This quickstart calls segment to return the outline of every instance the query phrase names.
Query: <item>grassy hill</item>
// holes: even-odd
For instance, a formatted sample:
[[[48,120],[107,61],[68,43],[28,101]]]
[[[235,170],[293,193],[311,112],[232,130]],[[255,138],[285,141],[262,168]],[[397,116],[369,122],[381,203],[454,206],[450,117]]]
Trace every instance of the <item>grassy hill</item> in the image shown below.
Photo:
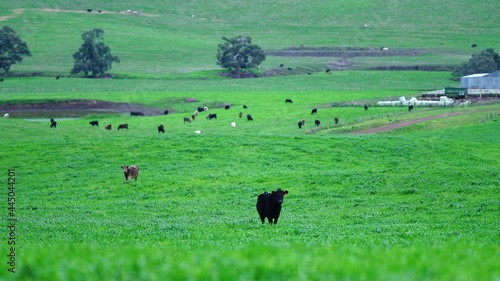
[[[71,120],[55,116],[58,128],[49,128],[48,116],[32,121],[16,118],[0,118],[0,166],[3,170],[0,216],[7,225],[15,214],[15,230],[4,228],[0,253],[4,256],[0,280],[496,280],[500,279],[498,238],[500,139],[498,103],[480,106],[444,108],[418,108],[409,115],[405,107],[371,107],[366,112],[362,106],[378,100],[416,96],[428,90],[458,85],[447,71],[367,71],[376,66],[452,65],[461,63],[475,51],[470,45],[500,49],[498,20],[499,4],[494,1],[432,1],[427,3],[392,1],[281,1],[274,3],[259,1],[57,1],[3,1],[0,5],[0,25],[11,25],[27,43],[34,56],[11,68],[14,73],[35,77],[7,77],[0,85],[0,105],[86,99],[131,103],[171,111],[169,115],[132,117],[127,113],[96,113]],[[263,49],[278,52],[293,50],[317,52],[317,56],[268,56],[262,71],[278,69],[280,63],[293,69],[281,76],[234,80],[219,76],[214,56],[221,37],[248,33]],[[81,33],[92,28],[105,29],[105,41],[122,62],[113,66],[114,79],[84,79],[67,77],[72,66],[72,55],[81,44]],[[254,206],[259,193],[280,188],[288,190],[278,225],[261,224]],[[428,121],[390,132],[371,135],[351,135],[346,132],[416,118],[461,111],[467,114]],[[416,55],[348,57],[322,56],[319,52],[355,48],[375,52],[382,46]],[[198,107],[207,105],[218,120],[206,120],[204,114],[190,124],[182,121]],[[126,184],[120,165],[140,165],[139,181]],[[352,63],[351,69],[326,75],[324,69],[345,58]],[[252,114],[254,121],[237,118],[239,112]],[[308,119],[305,128],[297,129],[297,120]],[[166,134],[156,133],[158,124],[165,124]],[[120,123],[129,123],[129,130],[115,130]],[[331,126],[334,117],[340,117],[341,126]],[[323,130],[314,127],[314,119],[321,120]],[[88,122],[99,119],[100,127],[91,127]],[[127,9],[140,11],[138,16],[127,13]],[[311,115],[311,108],[318,108],[318,115]],[[294,100],[294,104],[285,104],[286,97]],[[112,132],[102,128],[112,123]]]

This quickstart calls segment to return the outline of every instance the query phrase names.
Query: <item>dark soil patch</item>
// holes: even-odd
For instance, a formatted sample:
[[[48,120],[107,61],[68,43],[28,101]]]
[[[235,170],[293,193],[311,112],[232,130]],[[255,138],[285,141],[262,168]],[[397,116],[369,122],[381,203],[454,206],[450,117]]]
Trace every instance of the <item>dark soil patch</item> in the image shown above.
[[[68,100],[66,101],[49,101],[26,103],[8,103],[0,104],[0,111],[11,114],[12,117],[16,117],[16,113],[20,116],[24,116],[29,115],[33,117],[37,116],[36,112],[40,112],[40,117],[43,117],[47,114],[41,114],[48,111],[55,117],[67,117],[58,115],[58,113],[75,111],[79,113],[79,116],[95,113],[128,113],[132,111],[142,112],[145,116],[162,115],[166,109],[159,109],[136,104],[126,103],[119,103],[106,101],[92,100]],[[171,114],[173,109],[168,109]],[[22,114],[23,112],[27,112],[27,114]]]

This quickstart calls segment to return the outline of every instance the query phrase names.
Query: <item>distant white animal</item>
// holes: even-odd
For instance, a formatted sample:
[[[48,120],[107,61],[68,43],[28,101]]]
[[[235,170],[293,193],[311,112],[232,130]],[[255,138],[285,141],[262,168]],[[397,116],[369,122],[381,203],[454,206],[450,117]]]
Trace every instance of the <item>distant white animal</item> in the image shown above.
[[[134,11],[132,12],[134,15],[138,15],[140,13],[138,11]]]
[[[5,118],[9,118],[10,117],[9,113],[5,113],[3,117]]]
[[[366,28],[369,26],[366,24],[362,25]]]
[[[201,134],[201,131],[199,130],[197,130],[193,133],[197,134]]]
[[[382,47],[381,50],[384,51],[388,51],[388,48],[386,47]]]
[[[125,11],[128,13],[129,13],[133,12],[130,10]]]
[[[194,17],[194,15],[191,16]]]
[[[235,128],[236,127],[236,123],[234,122],[232,122],[231,125],[232,128]]]
[[[206,105],[204,108],[204,111],[208,111],[208,107]]]

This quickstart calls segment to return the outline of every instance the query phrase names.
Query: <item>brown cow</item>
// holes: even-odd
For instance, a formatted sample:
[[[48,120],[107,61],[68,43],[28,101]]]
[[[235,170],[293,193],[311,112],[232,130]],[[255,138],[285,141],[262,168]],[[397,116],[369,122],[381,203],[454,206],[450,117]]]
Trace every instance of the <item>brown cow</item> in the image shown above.
[[[105,129],[108,130],[112,130],[112,125],[111,124],[107,124],[109,125],[105,126]]]
[[[130,178],[134,178],[136,182],[139,174],[139,167],[136,165],[132,165],[134,166],[121,166],[121,167],[123,170],[126,181],[126,183],[129,183]]]
[[[191,119],[188,117],[184,117],[184,123],[189,122],[187,123],[191,123]]]

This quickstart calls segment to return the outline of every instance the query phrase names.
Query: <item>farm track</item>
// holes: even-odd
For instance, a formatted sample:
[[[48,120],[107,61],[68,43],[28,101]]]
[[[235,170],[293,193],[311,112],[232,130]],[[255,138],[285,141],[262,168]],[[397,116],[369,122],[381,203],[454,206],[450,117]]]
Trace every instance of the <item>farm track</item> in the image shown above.
[[[466,111],[454,112],[425,117],[413,119],[401,122],[396,123],[375,128],[349,133],[354,135],[359,134],[371,134],[393,130],[412,125],[418,123],[430,120],[443,118],[472,113],[484,111],[488,110],[476,110],[474,111]]]

